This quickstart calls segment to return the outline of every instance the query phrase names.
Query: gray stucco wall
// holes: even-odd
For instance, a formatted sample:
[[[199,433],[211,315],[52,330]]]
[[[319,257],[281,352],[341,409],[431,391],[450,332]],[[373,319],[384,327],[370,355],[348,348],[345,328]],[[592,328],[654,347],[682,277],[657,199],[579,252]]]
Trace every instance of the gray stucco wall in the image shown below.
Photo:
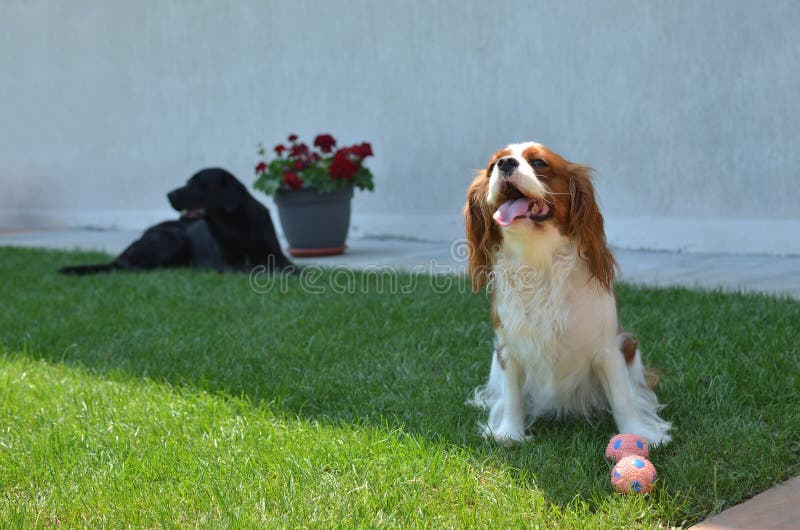
[[[724,252],[800,253],[800,106],[800,1],[511,1],[306,0],[289,2],[196,0],[147,2],[4,0],[0,9],[0,226],[47,225],[142,226],[170,214],[163,194],[204,165],[223,165],[251,184],[259,140],[271,146],[293,131],[310,140],[317,132],[332,132],[341,142],[372,141],[376,156],[369,164],[376,176],[376,193],[357,195],[354,233],[391,234],[448,240],[461,234],[459,211],[469,179],[495,149],[513,141],[535,139],[573,160],[594,166],[612,241],[621,246]]]

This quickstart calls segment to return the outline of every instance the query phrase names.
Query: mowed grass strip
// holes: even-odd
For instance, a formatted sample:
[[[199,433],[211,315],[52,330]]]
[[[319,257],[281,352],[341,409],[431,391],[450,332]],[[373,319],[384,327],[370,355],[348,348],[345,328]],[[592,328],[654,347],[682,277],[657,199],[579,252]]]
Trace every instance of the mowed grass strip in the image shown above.
[[[662,414],[675,423],[674,443],[651,454],[660,476],[659,489],[646,499],[612,494],[602,450],[615,428],[609,418],[538,424],[533,441],[507,450],[481,440],[475,424],[480,415],[463,402],[488,371],[491,334],[486,297],[471,295],[460,280],[403,275],[384,279],[326,272],[312,285],[293,279],[282,285],[253,287],[247,276],[178,270],[69,279],[53,273],[59,265],[107,258],[96,254],[0,248],[0,486],[0,521],[20,527],[66,525],[149,526],[239,525],[361,527],[429,526],[656,527],[689,524],[765,489],[800,470],[800,330],[800,303],[770,297],[619,286],[623,324],[640,336],[647,360],[662,372],[658,393],[667,405]]]

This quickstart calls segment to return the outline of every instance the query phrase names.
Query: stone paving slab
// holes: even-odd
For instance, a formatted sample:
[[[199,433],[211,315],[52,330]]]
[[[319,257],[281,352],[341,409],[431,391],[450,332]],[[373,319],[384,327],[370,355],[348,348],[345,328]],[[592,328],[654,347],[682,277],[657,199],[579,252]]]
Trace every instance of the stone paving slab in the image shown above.
[[[714,516],[691,528],[695,530],[785,530],[800,529],[800,477],[796,477],[762,493],[743,503]]]
[[[708,289],[720,288],[726,290],[783,294],[800,299],[800,256],[767,256],[688,254],[644,251],[617,250],[616,255],[621,267],[621,280],[638,284],[662,286],[676,285]]]

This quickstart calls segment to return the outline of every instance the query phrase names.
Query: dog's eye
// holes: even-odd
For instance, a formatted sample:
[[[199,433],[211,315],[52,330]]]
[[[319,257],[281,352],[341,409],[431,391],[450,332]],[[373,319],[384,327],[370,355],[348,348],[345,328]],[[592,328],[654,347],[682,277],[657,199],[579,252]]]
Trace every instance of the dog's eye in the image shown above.
[[[539,158],[532,158],[528,160],[529,164],[534,168],[541,168],[548,167],[548,164],[543,160]]]

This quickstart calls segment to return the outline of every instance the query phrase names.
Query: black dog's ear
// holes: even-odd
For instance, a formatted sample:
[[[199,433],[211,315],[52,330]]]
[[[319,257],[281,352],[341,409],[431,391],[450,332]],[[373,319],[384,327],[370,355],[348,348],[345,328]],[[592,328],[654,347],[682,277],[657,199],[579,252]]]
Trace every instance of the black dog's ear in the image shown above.
[[[223,207],[226,212],[232,212],[241,206],[243,194],[240,188],[242,185],[238,182],[232,179],[225,179],[223,182]]]

